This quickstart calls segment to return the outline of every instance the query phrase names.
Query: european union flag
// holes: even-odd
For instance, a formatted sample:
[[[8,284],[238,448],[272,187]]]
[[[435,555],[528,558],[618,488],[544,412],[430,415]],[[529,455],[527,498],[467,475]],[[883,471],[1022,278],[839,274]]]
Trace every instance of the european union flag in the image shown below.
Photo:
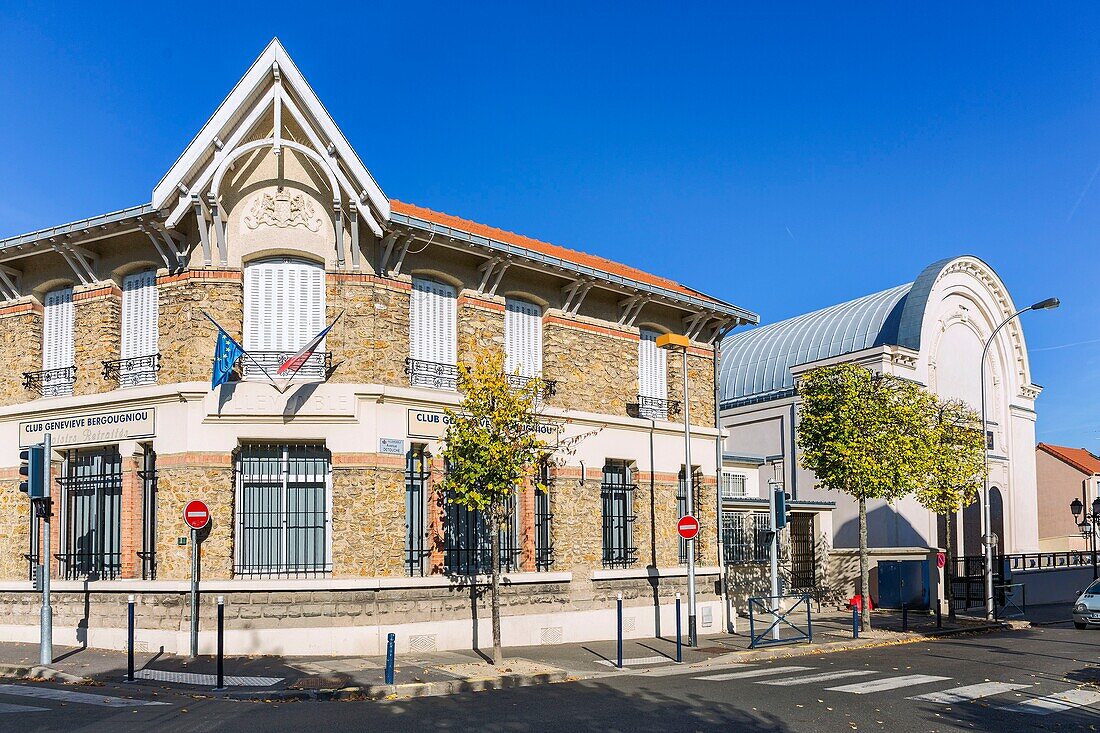
[[[219,332],[213,363],[211,384],[213,388],[227,382],[234,366],[244,353],[243,348],[223,330],[218,326]]]

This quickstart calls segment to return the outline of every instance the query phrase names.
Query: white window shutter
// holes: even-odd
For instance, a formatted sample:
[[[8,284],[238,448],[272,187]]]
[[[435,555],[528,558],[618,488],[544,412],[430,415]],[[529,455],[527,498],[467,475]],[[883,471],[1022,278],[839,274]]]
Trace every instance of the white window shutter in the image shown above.
[[[529,377],[540,376],[542,371],[542,314],[540,306],[524,301],[510,298],[506,301],[505,324],[505,369],[508,374],[515,374],[518,368],[520,376]]]
[[[455,289],[449,285],[422,278],[415,278],[410,300],[410,355],[412,359],[445,364],[457,364],[456,350],[457,310]]]
[[[122,310],[121,359],[129,359],[135,357],[154,355],[158,350],[159,335],[158,314],[158,296],[155,271],[143,271],[126,277],[123,281]]]
[[[325,282],[323,266],[301,260],[277,259],[257,262],[246,266],[245,287],[245,320],[244,348],[249,351],[296,352],[325,327]]]
[[[74,345],[73,341],[74,313],[71,287],[50,292],[46,295],[43,324],[43,353],[42,367],[45,370],[74,366]]]
[[[647,397],[667,399],[667,377],[666,354],[664,350],[657,347],[656,340],[658,335],[655,331],[644,330],[640,331],[639,349],[639,395]]]

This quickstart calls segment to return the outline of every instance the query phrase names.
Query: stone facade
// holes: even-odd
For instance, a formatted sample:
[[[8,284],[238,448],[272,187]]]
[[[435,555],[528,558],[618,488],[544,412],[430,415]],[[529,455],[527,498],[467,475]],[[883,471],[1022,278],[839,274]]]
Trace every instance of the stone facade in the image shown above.
[[[713,352],[697,344],[689,349],[688,360],[690,411],[691,425],[714,426],[714,368]],[[668,353],[667,364],[668,378],[668,399],[682,402],[683,395],[682,356],[680,352],[673,350]],[[673,418],[682,421],[682,414]]]
[[[199,531],[202,574],[203,578],[211,580],[231,578],[233,569],[233,506],[234,488],[231,455],[201,454],[161,455],[157,456],[157,514],[156,518],[157,578],[161,580],[182,580],[190,578],[191,566],[190,532],[182,521],[184,507],[189,500],[199,499],[206,503],[211,513],[211,520],[206,529]],[[186,537],[188,545],[178,545],[178,537]]]
[[[638,337],[629,333],[552,316],[544,319],[543,332],[543,373],[546,379],[557,381],[556,395],[548,401],[550,405],[572,410],[593,411],[619,415],[627,415],[627,404],[637,403],[638,385]]]
[[[74,361],[76,368],[76,380],[72,390],[75,395],[95,394],[112,390],[117,387],[117,383],[103,378],[103,362],[119,358],[121,346],[121,291],[112,283],[105,286],[95,286],[91,289],[75,291],[73,296],[74,314],[74,334],[80,334],[74,340]]]
[[[243,299],[242,276],[239,271],[221,270],[203,271],[189,271],[182,274],[158,277],[159,303],[159,330],[161,365],[158,382],[167,383],[209,380],[211,360],[218,330],[202,313],[207,312],[235,339],[242,344]]]
[[[496,302],[467,296],[459,297],[457,319],[457,353],[459,362],[472,363],[479,352],[483,350],[504,350],[504,306]]]
[[[409,287],[403,282],[386,280],[368,275],[330,273],[327,277],[326,298],[327,322],[331,322],[343,311],[341,321],[326,338],[326,349],[332,352],[334,370],[329,380],[336,383],[368,383],[398,385],[408,383],[403,370],[409,351]]]
[[[41,370],[42,316],[42,307],[35,301],[29,300],[0,308],[0,358],[7,367],[0,376],[0,405],[9,405],[24,402],[32,396],[23,386],[23,373]]]
[[[405,502],[404,457],[371,455],[337,454],[333,456],[332,487],[332,572],[334,577],[391,577],[404,575],[404,533],[396,530],[404,526]]]
[[[553,515],[554,569],[574,569],[575,577],[600,567],[602,560],[602,547],[598,540],[602,533],[600,490],[602,469],[589,467],[586,471],[585,485],[581,485],[579,469],[566,468],[559,471],[551,488],[550,502]]]
[[[19,490],[20,478],[16,469],[6,469],[0,475],[0,547],[5,548],[0,554],[0,579],[26,578],[28,573],[27,563],[23,556],[29,549],[30,538],[28,500]]]

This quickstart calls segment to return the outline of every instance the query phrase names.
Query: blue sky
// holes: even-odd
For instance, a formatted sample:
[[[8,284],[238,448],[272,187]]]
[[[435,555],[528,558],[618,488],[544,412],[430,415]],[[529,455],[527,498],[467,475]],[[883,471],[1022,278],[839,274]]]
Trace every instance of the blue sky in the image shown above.
[[[152,187],[272,36],[277,34],[388,195],[620,260],[665,275],[753,310],[772,321],[911,280],[925,265],[945,256],[974,253],[995,267],[1020,305],[1057,294],[1061,310],[1025,315],[1034,379],[1046,387],[1039,401],[1039,439],[1100,451],[1100,333],[1095,282],[1100,261],[1100,6],[1067,4],[958,7],[925,3],[731,8],[728,4],[634,4],[420,3],[181,5],[179,13],[143,5],[7,3],[0,10],[0,128],[7,143],[0,157],[0,237],[149,201]]]

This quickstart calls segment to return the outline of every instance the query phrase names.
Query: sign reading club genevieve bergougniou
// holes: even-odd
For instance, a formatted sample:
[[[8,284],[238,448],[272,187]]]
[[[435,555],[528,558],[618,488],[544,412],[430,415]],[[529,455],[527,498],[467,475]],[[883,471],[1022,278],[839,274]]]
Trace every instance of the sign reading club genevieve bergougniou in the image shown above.
[[[53,447],[60,447],[89,444],[114,442],[131,439],[151,437],[155,435],[155,408],[142,408],[132,410],[95,412],[19,423],[19,447],[26,447],[41,442],[46,432],[50,433]]]

